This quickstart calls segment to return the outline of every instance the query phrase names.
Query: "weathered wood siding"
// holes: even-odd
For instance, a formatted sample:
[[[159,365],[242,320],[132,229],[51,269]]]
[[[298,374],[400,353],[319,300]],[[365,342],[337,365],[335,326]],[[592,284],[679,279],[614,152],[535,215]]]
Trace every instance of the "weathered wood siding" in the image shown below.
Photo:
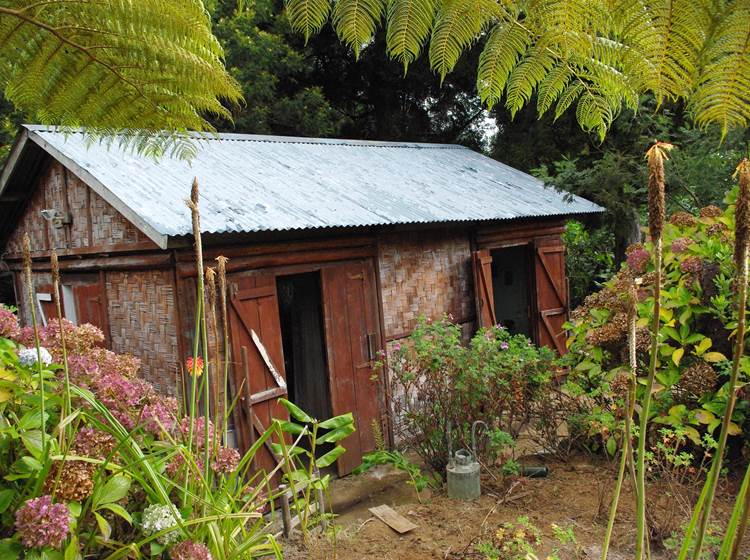
[[[91,261],[88,271],[104,266],[99,295],[107,324],[99,325],[108,337],[109,347],[116,352],[133,354],[142,360],[142,375],[164,393],[176,394],[179,363],[177,312],[172,268],[155,267],[143,256],[119,263],[116,253],[126,250],[148,251],[158,248],[128,220],[78,178],[56,161],[51,161],[40,174],[31,199],[6,246],[7,259],[15,270],[19,270],[23,236],[27,231],[31,240],[32,256],[37,257],[34,264],[33,282],[37,293],[51,293],[51,278],[46,258],[50,250],[55,249],[61,256],[62,280],[63,284],[75,277],[76,271],[67,267],[72,263],[79,268]],[[72,222],[62,227],[55,227],[41,216],[41,210],[51,208],[68,213]],[[26,324],[31,323],[26,293],[20,274],[16,274],[20,318]],[[54,316],[52,305],[43,305],[46,316]],[[107,258],[95,258],[100,253]]]
[[[58,161],[51,161],[39,176],[37,184],[33,187],[34,193],[6,246],[6,254],[13,256],[21,253],[23,235],[28,232],[31,241],[33,255],[45,254],[53,248],[61,252],[100,248],[106,250],[118,245],[148,242],[147,238],[129,221],[77,177],[68,171]],[[43,209],[55,209],[69,214],[72,222],[69,226],[57,227],[40,216]]]
[[[452,231],[440,230],[394,233],[381,237],[379,245],[379,265],[385,337],[390,340],[408,336],[416,324],[420,315],[430,318],[438,318],[445,314],[450,314],[454,321],[464,324],[474,322],[474,313],[470,239],[468,230],[457,229]]]

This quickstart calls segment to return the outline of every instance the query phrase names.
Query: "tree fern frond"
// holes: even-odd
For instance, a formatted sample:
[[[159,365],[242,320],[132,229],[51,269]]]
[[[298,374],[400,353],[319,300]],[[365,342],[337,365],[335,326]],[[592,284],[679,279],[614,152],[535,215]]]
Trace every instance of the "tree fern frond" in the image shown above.
[[[568,65],[558,65],[549,72],[539,85],[537,96],[537,110],[539,117],[548,111],[557,99],[558,100],[572,78],[573,74]]]
[[[222,102],[236,103],[240,98],[239,86],[227,73],[222,63],[223,51],[210,29],[210,19],[201,2],[190,0],[159,1],[155,0],[102,0],[95,2],[13,0],[0,3],[0,82],[7,98],[34,120],[71,127],[86,125],[92,133],[138,128],[150,131],[165,129],[179,135],[188,129],[213,130],[204,115],[210,113],[230,115]]]
[[[424,43],[430,34],[437,10],[437,4],[439,0],[390,0],[387,10],[387,28],[386,41],[389,56],[402,62],[405,68],[418,57]]]
[[[705,54],[707,62],[703,68],[690,107],[694,114],[697,124],[705,126],[711,123],[719,123],[724,137],[731,126],[747,127],[750,122],[750,2],[746,1],[737,4],[722,21],[717,30],[717,39],[711,43]]]
[[[534,91],[555,65],[555,59],[545,47],[537,45],[529,49],[523,58],[512,71],[508,79],[506,101],[506,106],[514,116],[531,98]]]
[[[557,119],[565,113],[579,97],[584,88],[583,84],[579,81],[575,81],[566,87],[559,97],[557,101],[555,112],[555,119]]]
[[[526,52],[529,46],[531,38],[528,31],[522,26],[515,22],[505,22],[494,27],[490,33],[479,59],[477,86],[482,101],[490,108],[501,99],[509,76],[518,61]]]
[[[579,124],[583,130],[596,132],[603,141],[607,130],[615,115],[610,104],[607,99],[597,94],[590,89],[584,87],[581,91],[576,110],[576,117]]]
[[[711,23],[709,0],[649,0],[646,4],[650,22],[648,26],[651,32],[638,46],[642,53],[652,61],[654,72],[649,88],[655,93],[658,101],[665,97],[673,99],[686,95],[696,80],[700,55]]]
[[[334,6],[332,14],[332,22],[338,35],[344,43],[352,47],[357,59],[363,45],[370,41],[383,17],[385,6],[384,0],[337,0]]]
[[[306,44],[311,36],[319,32],[327,20],[331,9],[330,0],[285,0],[286,12],[290,23],[293,29],[303,34]]]
[[[431,68],[439,74],[442,81],[445,77],[454,67],[463,50],[474,42],[490,21],[494,18],[500,17],[503,13],[498,4],[492,0],[444,0],[438,13],[430,42],[429,56]]]

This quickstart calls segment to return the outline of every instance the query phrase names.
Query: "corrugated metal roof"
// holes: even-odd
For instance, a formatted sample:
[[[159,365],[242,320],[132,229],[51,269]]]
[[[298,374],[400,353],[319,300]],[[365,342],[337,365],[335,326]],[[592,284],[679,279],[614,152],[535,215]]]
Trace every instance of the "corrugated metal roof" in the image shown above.
[[[533,177],[466,148],[453,145],[377,142],[224,134],[214,138],[197,140],[197,156],[190,162],[166,157],[158,161],[122,150],[114,143],[110,146],[89,141],[80,133],[65,133],[39,126],[27,126],[30,138],[79,173],[89,184],[98,183],[101,195],[130,218],[138,217],[153,234],[164,238],[191,233],[190,215],[185,203],[194,176],[199,180],[201,196],[201,222],[204,232],[248,232],[313,228],[506,219],[601,212],[602,208],[582,198],[558,192]]]

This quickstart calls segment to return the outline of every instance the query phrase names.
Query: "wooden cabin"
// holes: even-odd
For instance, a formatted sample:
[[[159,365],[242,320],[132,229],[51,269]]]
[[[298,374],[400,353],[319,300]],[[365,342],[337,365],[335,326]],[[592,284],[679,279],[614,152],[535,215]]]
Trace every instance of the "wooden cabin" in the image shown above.
[[[348,450],[339,463],[339,472],[348,473],[373,446],[372,421],[389,434],[387,378],[373,382],[373,363],[379,351],[410,334],[420,315],[435,318],[447,313],[470,334],[477,326],[500,323],[541,343],[565,352],[561,328],[569,309],[562,233],[568,217],[602,212],[594,203],[547,188],[533,177],[460,146],[224,134],[195,141],[196,155],[191,161],[140,157],[114,143],[91,143],[81,132],[65,133],[38,126],[23,127],[0,178],[0,296],[18,306],[22,320],[28,320],[21,277],[21,239],[25,231],[31,236],[36,303],[42,316],[51,317],[50,252],[54,248],[60,257],[64,313],[74,323],[90,322],[103,329],[110,349],[142,358],[142,375],[163,393],[183,393],[182,364],[191,351],[196,281],[190,213],[185,203],[194,177],[200,182],[201,218],[206,267],[220,254],[229,258],[231,360],[235,387],[245,387],[235,419],[237,442],[245,447],[279,410],[276,398],[285,395],[318,418],[353,411],[359,430],[344,442]]]

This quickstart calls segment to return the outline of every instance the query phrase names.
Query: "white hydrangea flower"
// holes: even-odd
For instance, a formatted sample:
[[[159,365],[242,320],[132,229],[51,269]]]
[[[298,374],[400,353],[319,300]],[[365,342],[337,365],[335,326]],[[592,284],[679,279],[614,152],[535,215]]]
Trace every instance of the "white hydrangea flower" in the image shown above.
[[[177,517],[181,520],[181,516],[174,506],[161,505],[153,504],[144,509],[142,516],[142,530],[145,535],[149,536],[169,528],[176,527],[178,522]],[[168,545],[173,543],[180,539],[180,532],[177,530],[165,533],[156,539],[161,544]]]
[[[24,348],[19,351],[18,356],[20,364],[26,367],[34,366],[37,362],[39,355],[41,358],[42,365],[47,366],[52,363],[53,359],[49,351],[43,347],[39,347],[39,354],[36,348]]]

